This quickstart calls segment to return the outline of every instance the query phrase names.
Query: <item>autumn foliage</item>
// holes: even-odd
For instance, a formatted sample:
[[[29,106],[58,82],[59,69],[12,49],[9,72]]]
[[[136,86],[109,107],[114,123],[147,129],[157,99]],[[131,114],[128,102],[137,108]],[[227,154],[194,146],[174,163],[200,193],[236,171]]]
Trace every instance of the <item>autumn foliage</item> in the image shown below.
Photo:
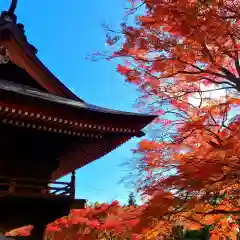
[[[138,216],[141,208],[136,209],[135,207],[121,207],[117,201],[115,201],[110,204],[99,204],[97,203],[88,207],[84,209],[80,209],[72,210],[69,216],[64,217],[55,221],[47,226],[46,233],[46,239],[56,240],[77,239],[85,240],[104,239],[133,239],[134,235],[131,230],[138,220]],[[12,231],[5,234],[8,236],[29,236],[34,226],[26,226],[21,228]]]
[[[239,76],[240,72],[239,63],[239,14],[240,4],[238,0],[233,1],[217,0],[204,1],[190,0],[160,0],[156,1],[152,0],[141,1],[133,0],[133,7],[131,11],[137,10],[140,5],[145,3],[147,13],[143,16],[137,16],[137,26],[130,26],[125,23],[122,24],[122,33],[125,40],[120,50],[113,53],[112,57],[121,57],[126,58],[126,63],[118,66],[118,71],[127,77],[128,82],[134,82],[149,92],[162,98],[167,98],[170,96],[179,97],[184,94],[185,98],[193,92],[199,92],[199,84],[215,84],[225,88],[240,90],[239,85]],[[111,37],[108,35],[110,44],[113,44],[115,39],[121,39],[121,35]]]
[[[142,140],[135,152],[139,157],[139,161],[136,166],[144,178],[139,180],[139,190],[147,200],[147,205],[135,230],[143,235],[152,232],[169,235],[173,224],[180,222],[189,228],[200,228],[207,225],[215,225],[212,236],[222,238],[224,234],[236,238],[236,228],[232,227],[240,212],[239,196],[240,130],[238,113],[239,109],[240,73],[239,53],[240,49],[240,0],[214,0],[207,1],[189,0],[148,0],[142,1],[132,0],[128,14],[136,14],[136,24],[131,24],[126,21],[122,23],[120,32],[108,31],[107,36],[109,44],[118,48],[108,58],[119,58],[122,62],[117,69],[119,73],[123,75],[128,82],[135,84],[142,93],[139,103],[139,108],[159,116],[153,129],[154,140]],[[141,12],[140,7],[146,8]],[[120,49],[118,42],[122,43]]]

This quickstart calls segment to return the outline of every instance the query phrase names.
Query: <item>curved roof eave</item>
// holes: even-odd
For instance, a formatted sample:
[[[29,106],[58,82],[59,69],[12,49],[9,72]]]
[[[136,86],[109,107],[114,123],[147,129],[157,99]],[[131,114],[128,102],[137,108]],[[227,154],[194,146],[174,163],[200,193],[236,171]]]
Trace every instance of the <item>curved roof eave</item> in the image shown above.
[[[44,92],[41,91],[24,85],[13,83],[6,80],[0,79],[0,90],[11,92],[22,95],[38,99],[45,101],[52,102],[58,104],[60,104],[78,109],[83,109],[88,110],[94,112],[106,113],[114,115],[118,115],[133,116],[140,117],[149,118],[149,124],[154,118],[158,117],[154,115],[145,114],[130,112],[121,111],[109,109],[86,103],[87,102],[82,102],[70,99]]]

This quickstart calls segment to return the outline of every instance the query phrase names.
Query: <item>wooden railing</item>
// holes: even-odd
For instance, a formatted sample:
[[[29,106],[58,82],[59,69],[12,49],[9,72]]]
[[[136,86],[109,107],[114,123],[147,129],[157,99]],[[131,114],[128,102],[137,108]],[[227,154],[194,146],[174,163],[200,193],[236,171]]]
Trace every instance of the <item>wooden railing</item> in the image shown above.
[[[58,196],[68,196],[72,198],[76,197],[75,196],[75,173],[72,173],[71,181],[69,182],[55,181],[50,181],[34,179],[24,178],[12,178],[8,177],[0,176],[0,196],[4,195],[25,196],[47,196],[51,197]]]

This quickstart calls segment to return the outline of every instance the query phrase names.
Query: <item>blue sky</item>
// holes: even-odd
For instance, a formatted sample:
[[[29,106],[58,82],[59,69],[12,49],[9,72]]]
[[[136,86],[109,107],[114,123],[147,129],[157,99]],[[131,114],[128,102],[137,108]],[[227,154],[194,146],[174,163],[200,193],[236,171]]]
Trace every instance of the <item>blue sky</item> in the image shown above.
[[[30,43],[32,43],[39,51],[38,56],[49,69],[62,81],[81,98],[92,104],[124,111],[136,111],[132,106],[138,95],[134,87],[124,83],[124,79],[116,72],[116,62],[110,62],[104,61],[96,62],[92,62],[86,59],[87,54],[97,50],[102,51],[106,49],[105,42],[105,36],[101,26],[102,23],[107,23],[117,28],[124,13],[123,4],[127,2],[123,0],[114,1],[110,0],[83,1],[75,0],[34,0],[19,0],[18,6],[16,12],[19,21],[25,25],[26,34]],[[116,199],[123,203],[127,201],[129,191],[131,191],[131,187],[124,184],[119,184],[119,181],[127,174],[126,169],[119,165],[127,160],[131,160],[132,155],[131,150],[135,147],[138,140],[134,139],[102,158],[77,171],[77,189],[76,194],[78,198],[85,198],[92,202],[97,201],[104,202]],[[10,4],[10,0],[1,0],[0,5],[0,10],[6,10]]]

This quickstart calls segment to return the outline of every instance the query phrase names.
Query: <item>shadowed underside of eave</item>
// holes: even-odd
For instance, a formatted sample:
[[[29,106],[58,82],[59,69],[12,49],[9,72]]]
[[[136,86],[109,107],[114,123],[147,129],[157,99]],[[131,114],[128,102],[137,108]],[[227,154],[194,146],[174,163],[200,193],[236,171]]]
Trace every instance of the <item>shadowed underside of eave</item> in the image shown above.
[[[59,158],[60,164],[58,168],[52,175],[52,180],[55,180],[68,174],[75,170],[80,168],[105,155],[118,147],[133,137],[134,136],[124,136],[116,135],[114,136],[106,136],[105,138],[96,140],[95,141],[82,144],[73,144],[72,146],[67,153]]]

